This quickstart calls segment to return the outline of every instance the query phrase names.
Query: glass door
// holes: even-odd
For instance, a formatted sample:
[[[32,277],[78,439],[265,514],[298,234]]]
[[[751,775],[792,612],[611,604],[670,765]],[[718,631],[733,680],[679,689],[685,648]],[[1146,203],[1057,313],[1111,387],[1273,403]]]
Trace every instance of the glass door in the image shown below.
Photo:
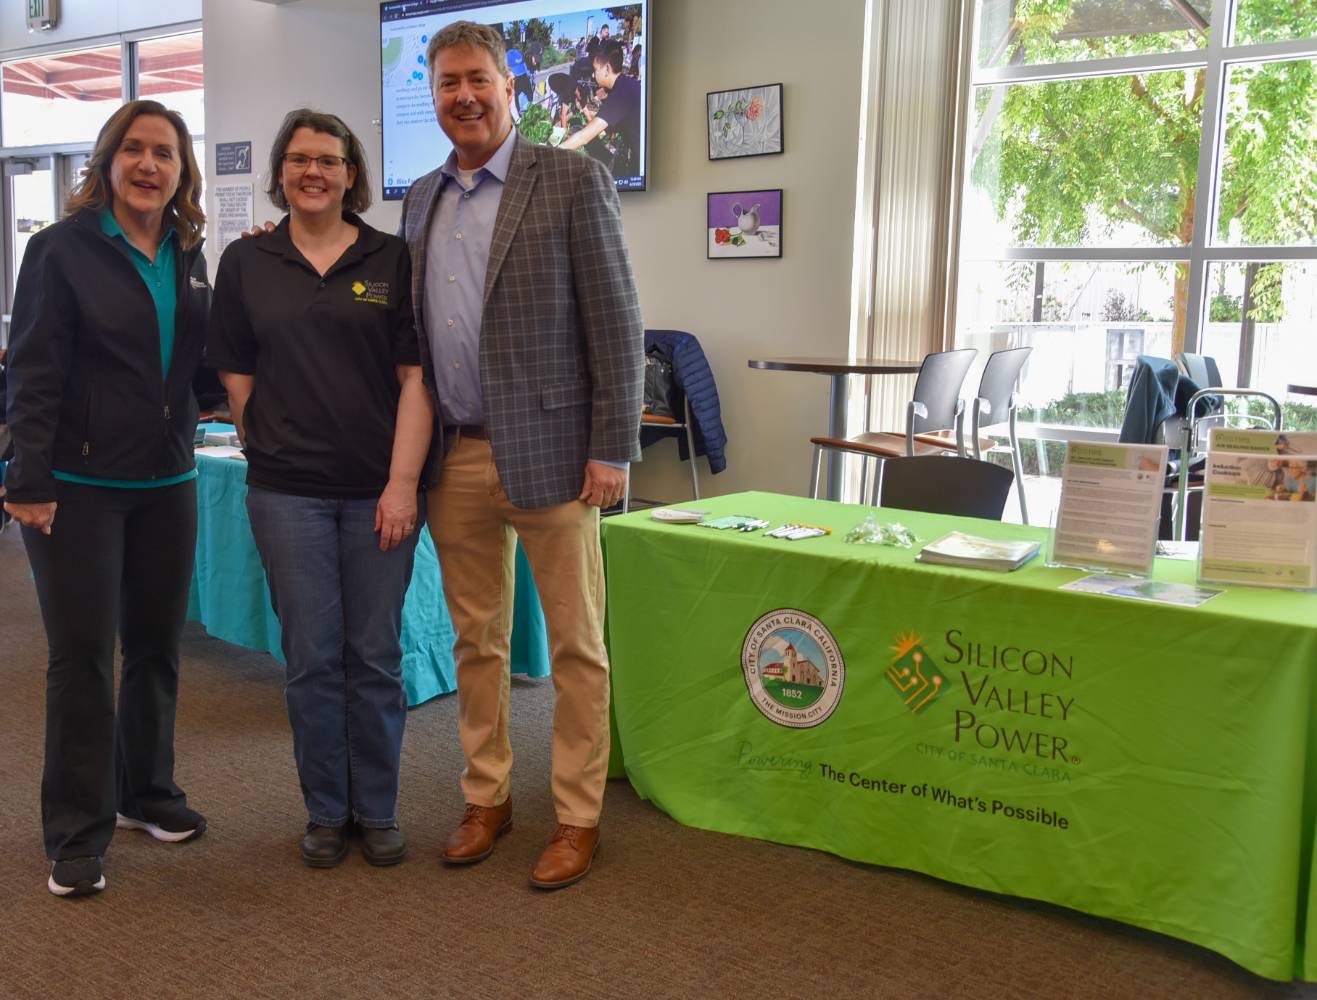
[[[5,223],[4,242],[5,286],[3,300],[5,317],[0,338],[7,345],[8,333],[8,315],[12,308],[14,284],[28,244],[34,234],[54,222],[57,217],[53,156],[0,158],[0,197],[3,201]]]
[[[27,246],[33,235],[62,217],[68,196],[79,179],[90,155],[90,151],[31,156],[0,157],[0,198],[3,202],[2,216],[6,220],[3,234],[4,250],[3,328],[0,332],[0,345],[7,344],[8,318],[12,308],[14,289]]]

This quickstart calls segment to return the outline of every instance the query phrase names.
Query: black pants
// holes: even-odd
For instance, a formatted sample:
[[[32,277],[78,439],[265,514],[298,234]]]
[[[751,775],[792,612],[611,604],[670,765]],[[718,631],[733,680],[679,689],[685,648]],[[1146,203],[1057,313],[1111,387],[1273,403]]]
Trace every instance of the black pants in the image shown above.
[[[56,513],[50,536],[25,526],[22,533],[32,568],[49,646],[45,760],[42,787],[42,813],[46,853],[51,860],[104,854],[114,831],[116,810],[139,816],[185,804],[185,796],[174,782],[174,730],[181,633],[186,614],[194,556],[197,512],[195,480],[163,488],[124,490],[58,482]],[[117,716],[114,701],[114,659],[116,631],[122,637],[123,661]]]

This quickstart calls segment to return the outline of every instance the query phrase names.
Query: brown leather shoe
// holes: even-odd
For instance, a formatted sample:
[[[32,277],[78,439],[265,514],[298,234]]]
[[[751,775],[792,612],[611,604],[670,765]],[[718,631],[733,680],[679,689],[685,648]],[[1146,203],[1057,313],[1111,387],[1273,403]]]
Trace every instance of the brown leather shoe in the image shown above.
[[[531,874],[530,883],[535,888],[549,890],[563,888],[584,878],[589,871],[599,844],[599,827],[582,827],[559,824]]]
[[[457,865],[478,863],[488,857],[493,851],[495,840],[510,829],[512,822],[511,798],[498,806],[488,807],[472,804],[467,804],[461,824],[447,840],[442,857],[445,863]]]

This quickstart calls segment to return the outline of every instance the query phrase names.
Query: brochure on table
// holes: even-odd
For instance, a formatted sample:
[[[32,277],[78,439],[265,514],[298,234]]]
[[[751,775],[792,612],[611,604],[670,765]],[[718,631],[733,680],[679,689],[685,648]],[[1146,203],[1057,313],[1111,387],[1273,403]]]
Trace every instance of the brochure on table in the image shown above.
[[[1102,444],[1069,441],[1062,476],[1062,491],[1052,535],[1049,564],[1149,576],[1153,564],[1167,456],[1167,447],[1142,444]]]
[[[1314,589],[1317,580],[1317,433],[1280,433],[1270,430],[1237,430],[1214,428],[1209,439],[1198,576],[1200,582],[1237,583],[1288,589]]]

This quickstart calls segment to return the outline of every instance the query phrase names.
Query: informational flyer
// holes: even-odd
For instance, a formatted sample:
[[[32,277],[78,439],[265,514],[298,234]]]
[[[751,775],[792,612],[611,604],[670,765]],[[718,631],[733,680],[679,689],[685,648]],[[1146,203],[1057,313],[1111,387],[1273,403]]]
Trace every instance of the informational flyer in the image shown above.
[[[1052,542],[1051,564],[1149,576],[1153,563],[1167,457],[1166,445],[1068,443],[1062,478],[1062,490]]]
[[[1147,579],[1137,580],[1122,576],[1092,575],[1063,585],[1060,589],[1153,602],[1183,607],[1197,607],[1224,591],[1195,587],[1188,584]]]
[[[220,253],[233,241],[241,238],[243,232],[251,228],[254,202],[253,185],[249,184],[217,184],[214,188],[215,220],[218,246]]]
[[[1207,459],[1199,567],[1199,582],[1240,583],[1274,588],[1311,589],[1317,586],[1317,462],[1317,433],[1280,433],[1270,430],[1212,429]]]

